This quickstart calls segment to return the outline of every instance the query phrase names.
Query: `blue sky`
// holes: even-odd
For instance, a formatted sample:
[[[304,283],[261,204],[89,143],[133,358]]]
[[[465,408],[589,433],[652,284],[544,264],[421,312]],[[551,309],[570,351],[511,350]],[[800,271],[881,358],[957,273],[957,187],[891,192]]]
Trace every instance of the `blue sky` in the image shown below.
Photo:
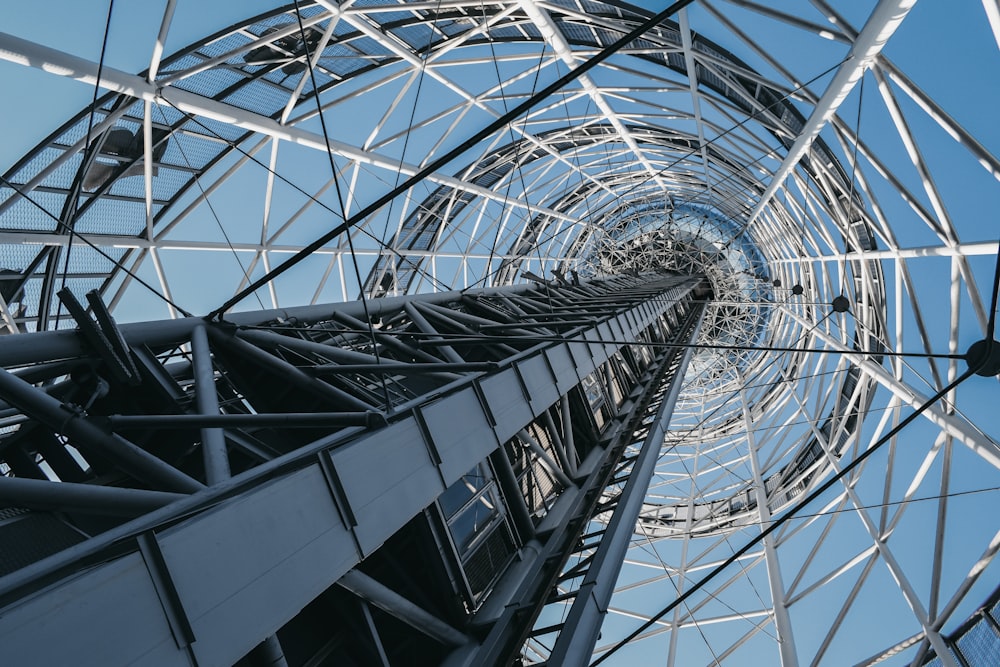
[[[1000,106],[1000,87],[995,84],[1000,57],[979,2],[946,3],[921,0],[888,45],[885,53],[993,153],[1000,153],[1000,126],[993,117]],[[995,178],[982,169],[912,102],[905,98],[900,101],[950,214],[966,241],[989,241],[997,238],[996,210],[1000,210],[1000,191]],[[4,170],[91,100],[92,87],[6,62],[0,62],[0,80],[8,93],[0,111],[0,127],[6,128],[0,147],[0,170]],[[46,4],[45,18],[7,2],[0,10],[1,30],[95,61],[99,59],[107,3],[60,0]],[[842,42],[816,40],[805,32],[766,19],[733,5],[715,3],[748,32],[769,37],[767,47],[803,81],[843,59],[847,48]],[[132,73],[146,68],[160,20],[161,3],[132,2],[116,2],[106,60],[107,65]],[[884,158],[896,177],[929,206],[912,164],[879,97],[876,79],[870,74],[865,78],[860,135]],[[166,51],[171,52],[238,19],[267,9],[272,3],[179,3]],[[905,202],[882,182],[874,192],[902,247],[940,243]],[[951,281],[949,259],[933,258],[913,263],[913,282],[922,300],[947,304]],[[978,424],[996,434],[996,380],[976,378],[963,387],[960,404]],[[771,67],[733,37],[697,3],[690,10],[693,27],[770,76]],[[240,190],[254,187],[249,173],[231,183],[232,192],[219,195],[227,204],[223,220],[235,237],[253,232],[239,227],[239,216],[256,210],[256,203],[239,199]],[[177,271],[177,290],[197,296],[198,288],[216,298],[212,289],[231,290],[226,281],[239,275],[230,263],[218,285],[202,285],[199,271]],[[960,450],[965,476],[955,482],[957,489],[996,486],[996,471],[977,466]],[[977,531],[982,498],[974,497],[954,501],[955,531]],[[960,312],[960,352],[982,335],[967,298]],[[931,309],[928,322],[935,351],[945,351],[949,334],[946,307],[939,313]],[[135,292],[122,308],[136,316],[160,317],[163,311],[149,309],[145,295]],[[988,288],[994,258],[985,255],[970,260],[982,291]],[[906,432],[906,442],[926,447],[937,432],[922,422]],[[846,100],[839,115],[853,128],[861,95],[859,87]],[[853,1],[841,8],[858,26],[872,2]],[[915,520],[902,529],[913,532],[902,540],[915,548],[926,548],[926,534],[920,534]],[[920,372],[906,372],[906,380],[925,390],[926,366],[913,362]],[[316,176],[299,165],[299,174],[290,165],[288,175],[306,181]],[[872,625],[868,640],[874,644],[882,637],[884,628]],[[826,18],[812,9],[803,11],[809,20],[822,25]],[[911,333],[916,322],[906,307],[901,321]],[[802,2],[787,0],[769,6],[801,9]],[[836,139],[829,130],[822,135],[842,158]],[[887,267],[886,285],[891,294],[896,280]],[[190,235],[205,234],[192,219]],[[165,264],[186,262],[178,255],[164,259]],[[818,82],[814,90],[820,92],[829,75]],[[866,433],[874,429],[874,418],[866,422]],[[639,3],[658,10],[660,2]],[[914,350],[912,335],[903,346]]]

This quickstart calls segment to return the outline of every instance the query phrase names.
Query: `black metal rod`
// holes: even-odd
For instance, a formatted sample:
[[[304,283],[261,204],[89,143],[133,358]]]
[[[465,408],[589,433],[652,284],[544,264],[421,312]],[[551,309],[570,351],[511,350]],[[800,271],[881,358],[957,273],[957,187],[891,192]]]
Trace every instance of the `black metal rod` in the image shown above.
[[[386,424],[385,417],[380,413],[371,411],[361,412],[280,413],[253,414],[161,415],[115,415],[107,417],[107,422],[113,430],[156,429],[191,429],[255,427],[313,428],[320,426],[377,426]]]
[[[383,372],[397,374],[425,374],[429,372],[489,372],[497,370],[498,362],[442,363],[398,363],[366,364],[325,364],[314,367],[310,370],[317,373],[347,374]]]
[[[364,412],[375,408],[371,405],[351,394],[309,375],[295,366],[236,336],[228,335],[215,326],[209,326],[207,330],[211,341],[217,345],[224,346],[247,361],[265,368],[288,383],[301,389],[315,394],[340,407],[345,407]]]
[[[936,403],[977,371],[979,367],[973,367],[934,395],[901,421],[870,447],[864,451],[779,517],[775,519],[724,561],[642,624],[590,663],[590,667],[594,667],[602,663],[702,588],[751,549],[784,524],[861,464],[893,438],[928,408]]]
[[[56,432],[66,435],[72,444],[87,453],[92,452],[111,460],[129,474],[152,484],[183,492],[195,492],[205,487],[201,483],[130,442],[119,436],[105,432],[74,407],[66,405],[37,388],[4,370],[0,369],[0,397],[19,408],[27,415]]]
[[[0,501],[21,507],[43,510],[52,510],[125,517],[137,517],[186,497],[184,494],[77,483],[6,477],[0,476]]]
[[[193,330],[191,339],[192,363],[195,382],[195,402],[200,416],[219,415],[219,404],[209,343],[205,325],[199,325]],[[224,435],[219,428],[203,428],[201,434],[204,466],[207,484],[213,485],[232,476]]]

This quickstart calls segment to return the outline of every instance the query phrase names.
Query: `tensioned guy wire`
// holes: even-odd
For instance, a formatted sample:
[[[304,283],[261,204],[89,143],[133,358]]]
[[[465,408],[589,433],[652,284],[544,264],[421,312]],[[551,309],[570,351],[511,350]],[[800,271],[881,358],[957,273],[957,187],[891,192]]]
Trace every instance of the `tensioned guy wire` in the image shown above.
[[[341,220],[347,220],[345,203],[323,111],[320,102],[313,63],[313,55],[309,51],[308,41],[302,19],[298,0],[294,0],[295,12],[303,47],[310,80],[315,93],[313,97],[315,101],[331,170],[340,211]],[[370,315],[368,304],[354,246],[351,232],[348,230],[346,236],[355,276],[360,289],[360,298],[376,363],[381,363],[378,345]],[[386,411],[391,411],[393,405],[384,374],[381,379]]]
[[[393,199],[453,160],[471,147],[504,127],[512,120],[531,109],[543,100],[614,55],[627,45],[694,1],[690,0],[677,0],[662,11],[652,16],[565,75],[557,79],[504,114],[498,117],[449,151],[430,161],[404,181],[376,199],[303,248],[287,260],[244,289],[210,314],[212,318],[221,315],[254,291],[296,265],[331,240],[358,224]]]
[[[798,502],[746,543],[731,556],[717,566],[683,593],[614,645],[590,664],[594,667],[603,662],[707,584],[753,547],[792,518],[880,449],[920,415],[989,364],[995,330],[995,313],[1000,292],[1000,253],[998,253],[994,272],[991,305],[992,312],[987,326],[986,351],[975,364],[971,363],[966,371],[922,404],[863,452]]]
[[[178,305],[132,271],[127,268],[123,263],[109,255],[85,237],[78,234],[78,238],[125,273],[131,278],[182,314],[188,317],[193,317],[191,313]],[[16,185],[0,174],[0,180],[5,186],[10,188],[26,201],[30,203],[56,222],[61,227],[70,230],[70,226],[65,223],[28,195]]]
[[[81,166],[81,170],[85,170],[92,159],[95,147],[92,143],[92,135],[101,81],[109,38],[110,27],[114,6],[114,0],[109,0],[108,9],[98,64],[97,75],[95,82],[88,120],[87,130]],[[70,257],[75,236],[75,225],[72,220],[76,213],[76,197],[74,200],[68,203],[72,212],[68,226],[69,240],[66,246],[62,274],[60,282],[60,290],[66,287]],[[60,299],[57,309],[55,321],[57,327],[61,317],[62,307],[62,302]],[[83,171],[78,176],[83,179]],[[43,314],[39,313],[40,319]]]

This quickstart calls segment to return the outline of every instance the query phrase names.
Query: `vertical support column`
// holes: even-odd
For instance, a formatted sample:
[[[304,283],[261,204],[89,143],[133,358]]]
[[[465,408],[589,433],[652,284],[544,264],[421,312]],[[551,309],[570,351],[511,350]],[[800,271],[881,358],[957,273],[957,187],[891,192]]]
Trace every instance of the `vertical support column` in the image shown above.
[[[219,415],[219,408],[210,349],[205,324],[199,324],[193,329],[191,339],[193,368],[194,372],[196,405],[199,415]],[[201,428],[201,435],[206,481],[210,486],[230,478],[231,474],[224,434],[221,428]]]
[[[518,534],[525,543],[535,538],[535,529],[530,514],[513,469],[502,446],[489,455],[497,480]]]
[[[562,428],[563,426],[563,444],[568,459],[571,464],[571,474],[575,477],[578,473],[578,469],[580,461],[574,442],[573,425],[571,417],[569,395],[565,394],[560,401]]]
[[[669,383],[659,405],[653,422],[644,440],[619,501],[550,655],[549,665],[583,665],[589,662],[623,562],[635,530],[636,522],[658,460],[672,413],[693,349],[689,346],[681,354],[680,360],[670,375],[662,374],[659,381]],[[697,336],[705,310],[705,303],[699,303],[690,316],[698,318],[681,342],[693,341]],[[660,363],[668,367],[673,364],[675,351],[668,351]]]
[[[194,327],[191,337],[193,371],[194,369],[196,406],[200,415],[219,415],[218,398],[214,380],[214,370],[212,364],[208,333],[204,324],[199,324]],[[201,434],[206,480],[209,485],[214,485],[230,478],[231,474],[224,434],[222,428],[201,428]],[[288,667],[281,644],[276,634],[266,637],[251,653],[252,660],[263,667]]]
[[[692,537],[692,530],[696,497],[700,493],[696,483],[700,472],[702,448],[696,448],[690,477],[691,481],[687,500],[685,521],[684,525],[680,558],[680,565],[677,571],[677,595],[683,594],[686,588],[688,577],[681,573],[688,573],[689,553]],[[689,608],[686,604],[677,606],[673,613],[667,658],[666,667],[675,667],[682,609]],[[699,434],[696,440],[701,442],[705,412],[703,404],[699,424]]]
[[[797,660],[790,619],[786,605],[785,591],[772,534],[763,538],[763,543],[775,624],[777,631],[777,640],[782,667],[797,667]],[[744,380],[741,375],[740,380],[740,396],[746,432],[747,445],[750,457],[757,508],[760,519],[760,530],[764,530],[771,524],[771,517],[767,502],[767,497],[756,449],[756,444]]]

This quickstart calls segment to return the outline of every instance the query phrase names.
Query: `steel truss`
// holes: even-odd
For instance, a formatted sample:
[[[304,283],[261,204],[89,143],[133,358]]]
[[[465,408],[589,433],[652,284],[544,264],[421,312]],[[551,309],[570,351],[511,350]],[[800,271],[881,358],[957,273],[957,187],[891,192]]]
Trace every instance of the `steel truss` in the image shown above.
[[[456,649],[464,657],[490,652],[489,662],[510,661],[550,596],[562,562],[584,578],[579,599],[586,602],[599,572],[606,601],[631,536],[709,291],[699,279],[652,275],[637,278],[484,290],[237,315],[220,323],[193,318],[118,327],[92,294],[93,317],[63,292],[79,331],[26,334],[1,351],[0,393],[6,434],[1,443],[2,461],[17,477],[0,477],[0,499],[8,506],[0,526],[2,637],[5,658],[17,664],[73,662],[82,647],[54,637],[86,636],[91,664],[233,664],[273,633],[295,661],[326,656],[362,663],[377,654],[394,664],[414,650],[430,665]],[[356,621],[360,603],[371,635],[313,627],[325,612]],[[425,576],[393,566],[419,552]],[[609,512],[606,531],[580,536],[588,524]],[[487,627],[504,639],[474,640]],[[596,642],[600,613],[589,634]]]
[[[652,15],[616,0],[322,0],[277,6],[255,17],[233,16],[188,36],[187,28],[211,19],[166,0],[130,66],[97,68],[98,34],[79,47],[73,16],[39,14],[40,31],[0,35],[0,59],[43,87],[10,93],[30,129],[40,100],[76,99],[78,81],[98,87],[99,98],[0,169],[0,319],[8,333],[82,327],[122,383],[147,371],[127,364],[110,326],[86,323],[56,296],[64,284],[80,300],[95,288],[120,322],[210,312],[320,236],[342,229],[300,264],[239,304],[240,309],[284,306],[457,289],[660,271],[707,276],[713,292],[659,458],[595,650],[617,664],[917,664],[968,660],[988,623],[977,607],[997,589],[1000,516],[984,511],[1000,481],[995,379],[974,377],[934,406],[809,508],[709,582],[701,579],[819,485],[866,453],[895,425],[967,368],[964,352],[987,335],[997,231],[988,216],[1000,206],[1000,147],[986,111],[1000,106],[990,75],[1000,43],[1000,3],[891,0],[813,0],[795,3],[699,0],[651,28],[582,76],[569,76]],[[415,356],[392,383],[331,375],[326,397],[350,402],[345,413],[316,408],[315,377],[290,376],[312,404],[217,421],[210,401],[191,414],[159,415],[156,428],[182,442],[197,426],[208,452],[229,451],[229,471],[220,456],[206,456],[182,477],[104,433],[113,421],[132,445],[139,430],[128,413],[90,430],[45,399],[33,405],[61,437],[37,445],[58,460],[63,426],[107,455],[102,465],[128,464],[133,489],[88,483],[74,449],[57,464],[67,476],[58,502],[138,514],[175,501],[196,482],[217,481],[281,452],[281,443],[226,439],[237,429],[267,430],[290,413],[314,429],[365,429],[379,408],[467,374],[495,372],[488,361],[459,362],[465,348],[395,341],[375,326],[376,343]],[[368,618],[386,632],[380,605],[418,610],[354,574],[348,586],[373,602],[344,618],[358,636],[373,636]],[[29,498],[38,462],[18,454],[18,414],[9,414],[7,485]],[[206,325],[205,336],[184,330],[176,368],[223,350],[262,341],[220,339]],[[549,82],[569,75],[566,85],[479,141],[467,141]],[[554,646],[541,631],[559,626],[550,607],[529,633],[521,660],[543,663]],[[464,642],[439,615],[421,616],[423,629],[451,647]],[[535,487],[562,488],[567,469],[554,450]],[[559,576],[554,608],[572,609],[577,579]],[[66,338],[3,339],[0,354],[29,354],[24,347]],[[349,345],[362,346],[366,329],[363,308],[350,306],[352,334]],[[542,435],[526,428],[519,452],[549,451]],[[102,384],[91,378],[74,401],[101,400]],[[406,316],[439,327],[434,310],[415,305]],[[360,374],[377,361],[370,355],[338,360]],[[458,146],[465,152],[417,179],[410,178]],[[697,593],[664,617],[649,620],[696,585]],[[103,14],[105,2],[82,0],[80,13]],[[585,530],[598,535],[611,516],[598,515]],[[278,352],[295,367],[312,352]],[[155,303],[140,278],[174,303]],[[60,341],[51,358],[80,353]],[[626,647],[618,642],[651,621]],[[288,438],[309,441],[305,426]],[[383,659],[376,647],[362,662]]]

